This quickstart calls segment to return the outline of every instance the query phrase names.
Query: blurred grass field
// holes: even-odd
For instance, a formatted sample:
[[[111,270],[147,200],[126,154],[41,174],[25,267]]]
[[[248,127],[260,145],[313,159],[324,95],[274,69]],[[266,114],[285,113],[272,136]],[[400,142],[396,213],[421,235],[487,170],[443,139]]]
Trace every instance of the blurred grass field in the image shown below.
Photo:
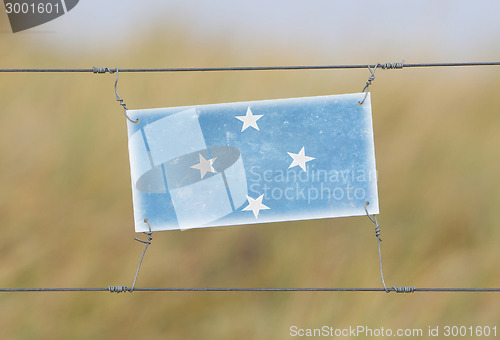
[[[105,287],[109,285],[130,285],[143,247],[134,239],[125,117],[113,96],[114,75],[74,74],[5,74],[0,74],[0,226],[0,287]],[[498,154],[500,118],[499,68],[476,68],[378,70],[371,91],[380,202],[385,280],[389,286],[446,287],[500,287],[498,208],[500,204],[500,158]],[[312,328],[326,325],[345,327],[360,325],[376,328],[425,328],[437,325],[500,325],[499,294],[447,293],[418,293],[404,295],[373,293],[137,293],[129,294],[91,293],[0,293],[0,339],[235,339],[289,339],[289,326]],[[138,287],[380,287],[377,247],[372,224],[366,217],[155,233],[138,277]],[[368,75],[368,70],[326,71],[145,74],[120,74],[119,93],[131,109],[361,92]],[[89,67],[222,66],[243,63],[224,42],[203,45],[204,58],[193,55],[194,46],[177,37],[154,45],[154,36],[142,46],[125,47],[108,57],[93,58],[91,53],[72,60],[35,44],[28,37],[13,45],[3,33],[0,42],[9,48],[0,50],[0,67]],[[285,52],[263,56],[252,65],[281,65]],[[288,55],[286,60],[301,63],[308,55],[298,55],[292,61]]]

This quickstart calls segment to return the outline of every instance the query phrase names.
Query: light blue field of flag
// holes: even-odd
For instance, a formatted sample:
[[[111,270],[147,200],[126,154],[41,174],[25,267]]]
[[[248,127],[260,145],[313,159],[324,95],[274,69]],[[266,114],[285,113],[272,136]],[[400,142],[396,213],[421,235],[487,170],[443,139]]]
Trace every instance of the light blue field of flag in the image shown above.
[[[339,95],[258,101],[127,111],[131,120],[140,119],[139,123],[128,122],[129,151],[135,226],[135,232],[148,231],[147,218],[153,231],[196,228],[365,215],[365,201],[371,214],[379,214],[370,94],[362,105],[358,105],[365,93]]]

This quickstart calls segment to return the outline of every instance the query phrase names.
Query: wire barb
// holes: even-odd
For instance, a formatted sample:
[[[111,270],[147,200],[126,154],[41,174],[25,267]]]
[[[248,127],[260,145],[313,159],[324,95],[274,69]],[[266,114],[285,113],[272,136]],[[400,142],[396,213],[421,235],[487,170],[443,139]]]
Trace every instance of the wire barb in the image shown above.
[[[409,287],[391,287],[393,288],[391,289],[397,293],[414,293],[416,288],[413,286],[411,287],[407,286]]]
[[[110,73],[111,74],[116,73],[114,72],[118,69],[111,69],[107,67],[95,67],[95,65],[92,69],[93,73],[95,74],[99,73],[100,74]]]
[[[401,69],[405,66],[404,63],[404,59],[402,62],[390,63],[379,64],[379,67],[385,70],[386,69]]]
[[[119,293],[131,291],[125,286],[109,286],[108,289],[109,292],[115,293]]]

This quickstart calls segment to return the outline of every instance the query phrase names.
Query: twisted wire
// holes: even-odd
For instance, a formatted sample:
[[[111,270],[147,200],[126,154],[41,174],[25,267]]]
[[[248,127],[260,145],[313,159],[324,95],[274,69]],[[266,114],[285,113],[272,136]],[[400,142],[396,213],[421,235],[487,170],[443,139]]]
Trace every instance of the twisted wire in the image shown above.
[[[414,286],[410,287],[409,286],[407,287],[392,287],[392,290],[396,292],[397,293],[414,293],[416,289]]]
[[[375,224],[375,235],[377,239],[378,252],[379,258],[379,264],[381,280],[386,293],[389,293],[393,291],[397,293],[411,293],[415,292],[416,288],[414,287],[396,287],[392,286],[391,288],[387,288],[384,279],[382,262],[381,247],[380,242],[381,244],[382,240],[380,236],[381,232],[380,226],[374,213],[371,217],[367,209],[370,203],[366,201],[364,206],[365,212],[371,222]]]
[[[114,86],[115,91],[116,99],[123,108],[123,111],[125,116],[130,122],[134,123],[138,123],[141,121],[138,119],[134,120],[129,117],[127,113],[128,108],[127,107],[123,100],[119,95],[117,90],[117,86],[119,78],[119,69],[117,68],[113,71],[108,68],[104,68],[104,74],[106,71],[112,74],[112,73],[116,72],[116,78]],[[99,68],[99,71],[103,69],[103,68]]]
[[[148,226],[149,231],[143,233],[148,236],[146,241],[136,238],[134,238],[135,240],[145,244],[145,247],[138,265],[134,279],[133,284],[130,290],[128,291],[132,292],[134,291],[138,275],[143,261],[144,257],[149,245],[151,244],[152,238],[152,231],[151,226],[148,220],[149,219],[144,219],[144,221]]]
[[[112,74],[116,72],[117,72],[118,69],[117,68],[111,69],[113,68],[103,67],[95,67],[95,65],[92,69],[92,72],[96,74],[96,73],[101,74],[108,73]]]
[[[362,105],[365,101],[368,95],[368,89],[372,82],[375,78],[375,72],[377,68],[380,64],[378,64],[374,66],[376,67],[371,68],[369,65],[368,68],[371,74],[370,75],[362,91],[362,93],[365,93],[364,97],[360,102],[359,100],[358,105]]]
[[[402,62],[389,63],[379,64],[379,67],[383,69],[401,69],[406,66],[404,64],[404,59]]]
[[[130,290],[125,286],[109,286],[108,289],[109,292],[116,293],[128,292]]]

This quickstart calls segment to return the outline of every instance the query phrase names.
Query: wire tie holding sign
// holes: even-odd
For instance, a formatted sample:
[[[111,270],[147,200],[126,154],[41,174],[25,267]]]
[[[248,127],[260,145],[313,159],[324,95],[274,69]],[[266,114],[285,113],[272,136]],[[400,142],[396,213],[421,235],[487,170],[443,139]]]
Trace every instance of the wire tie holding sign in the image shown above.
[[[139,272],[141,266],[146,252],[148,247],[151,243],[152,239],[152,233],[151,226],[148,220],[149,219],[144,219],[144,221],[148,226],[149,231],[147,232],[142,232],[147,236],[147,240],[142,240],[137,238],[133,238],[137,241],[145,244],[145,248],[144,249],[140,260],[137,268],[133,283],[131,289],[126,286],[109,286],[107,290],[110,292],[115,293],[129,292],[131,293],[134,291]]]
[[[372,69],[371,65],[368,65],[368,68],[371,74],[366,82],[364,87],[362,91],[365,95],[363,99],[357,104],[361,106],[365,101],[367,97],[368,93],[369,86],[373,83],[372,82],[375,78],[375,72],[377,68],[388,69],[402,69],[404,66],[404,59],[402,62],[390,63],[385,63],[381,64],[381,63],[376,64]]]
[[[144,249],[139,263],[137,268],[132,287],[129,291],[132,292],[134,290],[139,272],[141,265],[148,247],[151,243],[152,239],[152,233],[151,226],[148,220],[149,219],[144,219],[144,221],[148,226],[149,231],[143,233],[148,236],[146,241],[137,238],[133,238],[137,241],[145,244],[145,248]]]
[[[395,287],[387,288],[385,282],[383,273],[382,258],[381,251],[381,247],[380,243],[382,242],[380,235],[381,233],[380,226],[374,213],[371,217],[367,209],[367,208],[370,203],[366,200],[364,208],[367,215],[371,222],[375,224],[375,235],[377,238],[378,249],[379,259],[380,273],[383,286],[384,290],[388,293],[392,291],[399,293],[412,293],[415,291],[415,287]]]
[[[125,102],[124,104],[124,100],[119,96],[117,89],[117,86],[119,78],[119,68],[111,69],[107,67],[93,67],[92,71],[96,74],[98,73],[100,74],[109,73],[111,74],[116,73],[116,78],[114,86],[116,99],[123,108],[125,117],[131,122],[134,123],[138,123],[141,121],[138,119],[134,120],[129,117],[127,113],[128,108],[127,107]]]

